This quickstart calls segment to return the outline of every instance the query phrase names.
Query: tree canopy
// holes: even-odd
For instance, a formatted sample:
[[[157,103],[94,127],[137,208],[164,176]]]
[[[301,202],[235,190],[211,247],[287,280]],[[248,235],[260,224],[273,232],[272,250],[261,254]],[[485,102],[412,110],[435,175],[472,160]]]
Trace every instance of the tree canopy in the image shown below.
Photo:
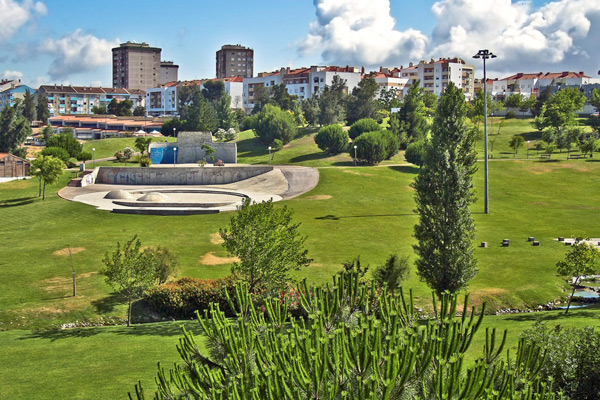
[[[424,95],[424,90],[420,86],[420,82],[418,79],[409,89],[402,104],[400,111],[392,114],[389,121],[390,129],[397,137],[400,142],[401,148],[406,148],[407,145],[415,141],[424,140],[427,136],[429,129],[429,124],[427,120],[427,110],[423,101]]]
[[[275,208],[271,200],[264,202],[252,204],[250,199],[246,198],[236,214],[230,219],[228,227],[219,230],[220,235],[224,241],[223,246],[229,253],[239,258],[239,262],[235,262],[231,270],[233,274],[239,274],[248,284],[251,292],[260,289],[265,290],[280,289],[286,287],[290,272],[308,266],[312,260],[307,257],[308,252],[304,247],[305,237],[298,232],[300,224],[292,222],[292,211],[285,206],[281,208]]]
[[[45,192],[47,184],[52,184],[58,181],[59,177],[62,175],[65,165],[61,159],[52,156],[38,155],[31,163],[31,174],[40,180],[40,187],[43,183],[43,188],[42,192],[43,200],[45,200]]]
[[[419,276],[440,296],[444,291],[456,292],[464,288],[477,271],[472,246],[475,233],[475,228],[469,207],[473,201],[472,176],[475,170],[474,133],[466,124],[466,107],[463,92],[451,82],[440,98],[433,124],[431,145],[427,147],[427,151],[423,166],[413,184],[416,191],[415,198],[419,220],[414,232],[418,243],[413,247],[418,257],[416,264]]]
[[[4,107],[0,113],[0,152],[6,152],[14,154],[20,157],[24,157],[26,156],[25,152],[21,148],[22,143],[24,142],[27,136],[31,135],[32,130],[28,119],[23,115],[24,105],[22,101],[18,98],[12,106],[8,105]]]
[[[583,240],[583,238],[579,237],[574,242],[569,252],[566,254],[565,259],[556,264],[557,273],[562,276],[566,276],[574,278],[573,282],[573,287],[565,313],[568,313],[572,300],[575,289],[582,276],[594,274],[598,272],[598,260],[600,257],[600,252],[591,244]]]

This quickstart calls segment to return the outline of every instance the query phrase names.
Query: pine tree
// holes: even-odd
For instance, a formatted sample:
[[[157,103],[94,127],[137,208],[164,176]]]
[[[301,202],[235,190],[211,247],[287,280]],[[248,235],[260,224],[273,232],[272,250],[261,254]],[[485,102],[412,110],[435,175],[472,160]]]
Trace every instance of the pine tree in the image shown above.
[[[401,148],[406,148],[407,145],[413,142],[426,139],[429,128],[427,118],[427,109],[424,103],[424,91],[420,86],[420,82],[418,79],[409,89],[401,108],[399,112],[392,114],[390,118],[390,127],[392,131],[399,139],[401,144]]]
[[[432,145],[428,146],[424,164],[413,185],[416,190],[415,200],[420,221],[415,227],[415,236],[418,242],[414,249],[418,256],[416,263],[419,277],[440,295],[445,291],[456,292],[464,288],[477,271],[472,247],[475,231],[475,227],[468,207],[474,200],[472,185],[472,175],[475,170],[476,155],[473,148],[474,140],[473,130],[466,126],[466,107],[462,91],[451,83],[440,98],[432,128]]]

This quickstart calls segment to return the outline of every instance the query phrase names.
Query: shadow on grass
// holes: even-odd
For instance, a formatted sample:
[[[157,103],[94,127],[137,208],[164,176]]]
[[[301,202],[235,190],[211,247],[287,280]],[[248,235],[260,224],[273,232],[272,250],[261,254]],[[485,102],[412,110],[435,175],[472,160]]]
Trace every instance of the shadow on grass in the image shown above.
[[[16,199],[0,200],[0,208],[4,208],[20,206],[29,204],[33,203],[36,198],[36,197],[31,196],[31,197],[18,198]]]
[[[116,306],[125,302],[126,302],[125,297],[116,293],[112,293],[112,294],[106,297],[91,302],[92,306],[94,306],[97,312],[102,314],[112,312]]]
[[[405,165],[403,166],[390,166],[389,168],[395,171],[409,174],[418,175],[420,170],[419,166]]]
[[[562,161],[558,159],[553,159],[550,158],[546,159],[541,159],[534,162],[543,163],[553,163]]]
[[[135,324],[130,327],[124,326],[110,327],[91,327],[41,331],[32,332],[19,338],[19,340],[42,339],[53,341],[64,339],[70,339],[89,338],[101,334],[107,335],[130,336],[155,336],[172,337],[183,336],[182,325],[184,325],[188,331],[192,331],[196,335],[200,335],[200,325],[195,321],[186,321],[188,320],[169,323],[157,323]]]
[[[514,314],[506,318],[507,320],[524,322],[529,321],[534,321],[539,318],[542,321],[547,321],[562,320],[578,318],[595,319],[597,320],[598,316],[599,307],[590,307],[585,310],[572,308],[566,315],[564,310],[557,310],[554,312],[547,313],[542,316],[536,313],[532,313]]]
[[[596,162],[600,162],[600,159],[593,159],[589,158],[591,159],[586,159],[585,162],[595,163]]]
[[[525,141],[529,141],[540,140],[541,138],[541,133],[536,131],[530,131],[532,132],[528,132],[520,134],[524,139]]]
[[[294,157],[289,161],[294,162],[300,162],[309,161],[320,160],[325,159],[331,157],[331,154],[324,153],[322,152],[318,152],[320,153],[316,153],[306,154]]]
[[[325,216],[319,217],[315,217],[315,219],[320,220],[337,220],[351,218],[358,218],[381,217],[396,217],[411,216],[415,216],[418,214],[411,213],[409,214],[381,214],[365,215],[343,216],[338,216],[330,214]]]
[[[268,154],[267,146],[262,147],[257,139],[258,138],[247,138],[249,139],[244,139],[237,142],[238,150],[238,157],[254,157],[263,156]]]

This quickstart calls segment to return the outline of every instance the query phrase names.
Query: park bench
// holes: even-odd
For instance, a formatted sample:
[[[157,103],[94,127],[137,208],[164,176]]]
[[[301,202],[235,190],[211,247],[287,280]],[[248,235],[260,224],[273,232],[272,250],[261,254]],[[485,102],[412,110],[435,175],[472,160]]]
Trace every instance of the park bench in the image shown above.
[[[568,159],[576,159],[585,158],[585,155],[579,154],[573,154],[575,155],[570,155],[569,154]]]
[[[541,155],[540,153],[540,158],[550,158],[551,156],[551,154],[543,153]]]

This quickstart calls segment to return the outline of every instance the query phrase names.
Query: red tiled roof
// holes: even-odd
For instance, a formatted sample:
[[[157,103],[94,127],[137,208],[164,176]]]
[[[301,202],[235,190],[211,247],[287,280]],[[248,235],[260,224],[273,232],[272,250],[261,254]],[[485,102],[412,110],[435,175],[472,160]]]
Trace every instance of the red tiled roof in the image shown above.
[[[0,159],[7,157],[7,156],[11,154],[9,153],[0,153]]]

